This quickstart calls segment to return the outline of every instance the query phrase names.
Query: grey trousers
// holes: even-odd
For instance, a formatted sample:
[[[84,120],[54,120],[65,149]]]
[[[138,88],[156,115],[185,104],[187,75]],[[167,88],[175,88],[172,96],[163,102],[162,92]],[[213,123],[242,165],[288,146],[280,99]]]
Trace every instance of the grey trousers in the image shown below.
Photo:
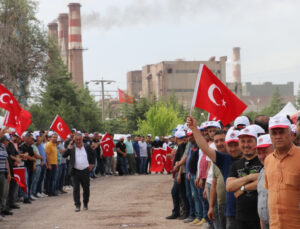
[[[6,203],[9,190],[9,182],[8,184],[7,179],[5,173],[0,173],[0,211],[4,211],[7,210],[7,206]]]
[[[105,171],[106,175],[108,173],[112,173],[113,169],[113,157],[106,157],[105,160]]]

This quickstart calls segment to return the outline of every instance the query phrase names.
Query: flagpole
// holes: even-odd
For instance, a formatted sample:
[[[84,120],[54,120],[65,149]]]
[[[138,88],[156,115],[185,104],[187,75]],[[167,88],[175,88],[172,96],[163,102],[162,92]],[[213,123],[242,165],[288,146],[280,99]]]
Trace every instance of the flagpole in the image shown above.
[[[190,110],[190,115],[189,113],[190,117],[192,115],[192,111],[193,111],[196,99],[199,86],[201,76],[202,70],[204,65],[202,64],[201,65],[200,63],[199,70],[196,81],[194,91],[193,97]]]
[[[58,116],[58,114],[57,114],[54,119],[51,125],[50,124],[50,129],[52,129],[52,127]]]

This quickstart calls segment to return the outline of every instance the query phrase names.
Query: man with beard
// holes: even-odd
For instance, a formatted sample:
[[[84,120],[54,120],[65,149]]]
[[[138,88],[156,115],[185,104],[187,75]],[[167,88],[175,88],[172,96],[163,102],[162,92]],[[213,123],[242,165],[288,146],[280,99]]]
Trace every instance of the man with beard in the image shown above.
[[[236,221],[238,229],[256,229],[260,227],[259,217],[257,211],[257,179],[262,166],[257,156],[256,148],[257,144],[257,133],[254,127],[250,125],[245,128],[246,129],[241,130],[238,136],[239,138],[239,144],[243,154],[243,158],[237,161],[232,164],[226,184],[226,190],[229,192],[234,192],[237,199],[236,204]]]

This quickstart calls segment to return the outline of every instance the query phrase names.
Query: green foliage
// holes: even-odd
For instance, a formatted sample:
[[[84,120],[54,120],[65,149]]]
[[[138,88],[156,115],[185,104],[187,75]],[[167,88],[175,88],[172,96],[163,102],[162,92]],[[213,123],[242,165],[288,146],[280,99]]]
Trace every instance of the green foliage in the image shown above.
[[[270,117],[275,115],[276,114],[284,107],[285,103],[283,101],[282,97],[280,95],[278,87],[277,86],[273,93],[271,102],[269,106],[263,109],[261,113],[266,114],[264,115],[270,116]]]
[[[28,98],[30,94],[28,90],[29,83],[42,78],[45,74],[45,64],[47,60],[47,34],[43,29],[36,17],[36,2],[29,0],[0,0],[0,79],[0,83],[2,83],[9,88],[21,103],[26,104],[26,98]]]
[[[179,124],[181,124],[185,121],[183,119],[179,117],[179,112],[175,110],[167,104],[164,102],[159,102],[156,104],[152,105],[148,111],[145,115],[146,119],[144,120],[139,119],[138,122],[138,130],[136,133],[143,135],[151,134],[154,136],[164,136],[170,134],[175,127]]]

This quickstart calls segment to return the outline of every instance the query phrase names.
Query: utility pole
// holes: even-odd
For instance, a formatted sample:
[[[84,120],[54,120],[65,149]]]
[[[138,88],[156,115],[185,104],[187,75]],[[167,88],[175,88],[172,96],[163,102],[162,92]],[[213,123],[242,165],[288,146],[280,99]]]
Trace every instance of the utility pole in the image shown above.
[[[105,120],[105,112],[104,99],[105,101],[104,92],[104,85],[105,83],[110,84],[116,82],[113,80],[105,80],[101,79],[103,80],[92,80],[89,82],[93,82],[97,85],[99,85],[101,82],[102,96],[102,122],[106,121]],[[89,83],[88,81],[87,83]]]

